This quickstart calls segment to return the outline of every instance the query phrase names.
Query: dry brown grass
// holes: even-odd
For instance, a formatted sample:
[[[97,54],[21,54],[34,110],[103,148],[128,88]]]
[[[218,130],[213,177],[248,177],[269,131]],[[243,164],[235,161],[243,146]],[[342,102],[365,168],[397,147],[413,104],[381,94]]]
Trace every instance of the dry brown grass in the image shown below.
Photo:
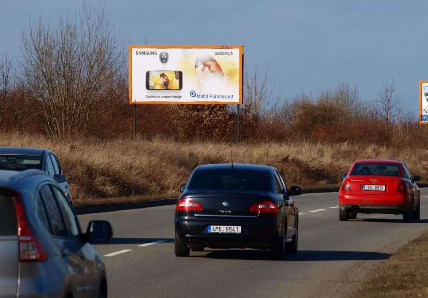
[[[367,279],[364,280],[359,290],[352,296],[357,297],[428,297],[428,288],[427,284],[428,276],[428,254],[427,250],[428,244],[428,231],[421,236],[402,248],[389,259],[384,261],[370,273]]]
[[[371,145],[364,146],[345,143],[331,145],[305,142],[293,143],[231,144],[226,143],[204,142],[180,143],[166,139],[158,138],[151,141],[144,140],[118,139],[101,142],[88,139],[57,141],[40,136],[16,134],[0,134],[0,146],[22,146],[48,148],[57,154],[70,181],[72,194],[76,204],[88,204],[87,200],[95,200],[99,203],[106,202],[110,203],[117,197],[119,203],[128,197],[130,201],[176,196],[179,185],[186,182],[191,172],[197,165],[212,163],[226,163],[230,162],[264,164],[276,167],[284,176],[288,184],[298,185],[305,189],[312,189],[338,186],[341,180],[341,175],[347,171],[354,160],[361,158],[391,158],[405,161],[414,173],[422,176],[428,169],[428,150],[424,149],[401,150]],[[423,182],[428,181],[423,176]]]

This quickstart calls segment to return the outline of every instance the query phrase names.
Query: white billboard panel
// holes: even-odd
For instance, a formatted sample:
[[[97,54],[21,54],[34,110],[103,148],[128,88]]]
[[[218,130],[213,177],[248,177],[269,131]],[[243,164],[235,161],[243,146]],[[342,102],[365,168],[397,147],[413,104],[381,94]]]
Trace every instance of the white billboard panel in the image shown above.
[[[197,104],[242,104],[243,64],[243,46],[129,46],[129,104],[182,104],[186,103]]]

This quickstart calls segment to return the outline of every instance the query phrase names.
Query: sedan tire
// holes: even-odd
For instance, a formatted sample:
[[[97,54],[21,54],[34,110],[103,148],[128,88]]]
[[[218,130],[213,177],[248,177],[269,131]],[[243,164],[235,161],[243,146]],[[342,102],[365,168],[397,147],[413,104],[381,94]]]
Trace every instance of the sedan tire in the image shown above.
[[[298,226],[296,229],[296,232],[292,239],[294,240],[290,241],[292,242],[286,243],[286,252],[292,254],[296,254],[298,250],[298,239],[299,241],[298,232]]]
[[[413,220],[418,221],[420,220],[420,200],[419,200],[417,208],[414,212],[413,210]]]
[[[411,222],[413,218],[413,210],[412,210],[405,212],[403,215],[403,221],[406,222]]]
[[[176,234],[174,244],[174,251],[176,256],[179,257],[188,257],[190,254],[190,248],[186,246],[186,244],[179,240]]]
[[[339,208],[339,217],[340,221],[348,221],[349,219],[349,212],[346,210],[342,210],[342,208]]]
[[[286,248],[286,239],[285,234],[282,234],[278,240],[274,243],[271,249],[271,254],[273,258],[278,260],[282,260],[285,258]]]

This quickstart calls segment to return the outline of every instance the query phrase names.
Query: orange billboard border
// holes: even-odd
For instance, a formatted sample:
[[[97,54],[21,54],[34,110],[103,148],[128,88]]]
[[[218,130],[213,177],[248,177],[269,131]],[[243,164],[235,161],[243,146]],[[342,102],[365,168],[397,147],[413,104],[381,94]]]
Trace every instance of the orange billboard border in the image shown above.
[[[428,121],[423,122],[422,119],[422,84],[427,83],[428,83],[428,81],[420,81],[419,84],[419,124],[425,125],[428,124]]]
[[[244,46],[240,45],[129,45],[129,66],[128,70],[129,72],[128,76],[129,84],[129,104],[135,105],[138,104],[243,104],[243,62]],[[206,48],[211,49],[239,49],[240,58],[239,56],[240,65],[239,72],[240,70],[239,81],[239,102],[216,102],[218,101],[210,102],[205,101],[197,102],[194,101],[190,102],[164,101],[156,102],[157,101],[143,102],[133,102],[132,99],[132,48],[153,48],[160,49],[175,48],[196,49],[198,48],[202,49]]]

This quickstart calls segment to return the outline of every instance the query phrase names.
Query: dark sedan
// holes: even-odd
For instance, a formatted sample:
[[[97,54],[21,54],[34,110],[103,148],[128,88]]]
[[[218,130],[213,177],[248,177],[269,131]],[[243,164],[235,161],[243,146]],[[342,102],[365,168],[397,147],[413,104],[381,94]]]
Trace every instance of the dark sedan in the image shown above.
[[[58,183],[65,194],[69,202],[71,203],[71,195],[69,185],[63,172],[58,157],[52,152],[45,149],[22,147],[0,147],[0,170],[7,170],[22,171],[30,169],[38,169],[44,171]]]
[[[261,165],[239,164],[214,164],[198,166],[193,172],[187,184],[181,186],[182,194],[177,201],[175,216],[175,255],[183,257],[189,256],[190,250],[201,251],[206,247],[215,248],[243,248],[270,249],[273,256],[280,259],[284,258],[286,252],[296,253],[298,246],[298,227],[299,213],[294,201],[289,197],[302,194],[300,188],[296,186],[292,186],[288,189],[278,171],[273,167]]]

